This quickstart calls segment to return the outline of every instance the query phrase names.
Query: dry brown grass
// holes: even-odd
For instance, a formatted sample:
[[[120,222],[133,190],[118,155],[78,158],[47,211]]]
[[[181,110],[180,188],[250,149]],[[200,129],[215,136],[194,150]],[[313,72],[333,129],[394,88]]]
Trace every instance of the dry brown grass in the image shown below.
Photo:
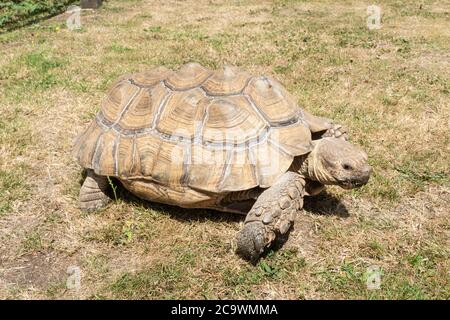
[[[64,16],[0,36],[0,297],[5,298],[305,298],[449,298],[448,234],[450,201],[449,175],[450,3],[440,1],[380,1],[384,16],[382,30],[370,31],[365,27],[366,3],[361,1],[332,2],[262,1],[120,1],[110,0],[101,10],[82,12],[82,31],[67,30]],[[348,192],[331,187],[327,194],[308,202],[285,246],[265,257],[257,267],[250,266],[234,255],[232,241],[242,222],[241,218],[212,212],[192,211],[143,203],[121,190],[120,200],[95,214],[84,214],[76,206],[82,171],[70,155],[73,139],[92,118],[109,84],[120,74],[162,64],[174,68],[188,61],[196,61],[213,68],[226,63],[237,65],[253,73],[271,75],[283,82],[305,108],[316,114],[333,118],[350,128],[352,140],[364,146],[375,169],[372,181],[361,190]],[[378,265],[383,271],[381,290],[366,290],[364,273],[370,265]],[[77,265],[82,271],[80,291],[66,289],[67,267]]]

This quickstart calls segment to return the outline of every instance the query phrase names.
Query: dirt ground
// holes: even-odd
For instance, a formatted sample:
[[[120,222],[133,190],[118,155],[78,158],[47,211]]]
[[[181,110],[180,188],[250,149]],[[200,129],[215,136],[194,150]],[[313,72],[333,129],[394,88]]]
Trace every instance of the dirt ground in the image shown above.
[[[449,222],[450,200],[449,168],[450,82],[450,1],[377,1],[381,11],[381,28],[372,30],[367,27],[367,1],[192,1],[109,0],[100,10],[81,12],[81,29],[71,30],[66,24],[69,13],[0,36],[0,298],[49,299],[189,299],[229,298],[242,299],[449,299]],[[347,191],[332,187],[323,194],[306,202],[304,212],[299,214],[288,242],[278,250],[273,250],[254,267],[243,261],[233,253],[233,238],[242,225],[243,217],[203,210],[187,210],[139,201],[119,187],[117,200],[98,212],[82,213],[76,204],[83,172],[71,155],[73,140],[93,118],[110,84],[123,73],[145,70],[158,65],[175,68],[192,60],[214,69],[225,64],[236,65],[252,73],[270,75],[282,82],[304,108],[314,114],[329,117],[349,127],[351,141],[363,146],[375,171],[369,183],[359,190]],[[373,268],[379,269],[380,287],[372,289],[366,284],[374,277]]]

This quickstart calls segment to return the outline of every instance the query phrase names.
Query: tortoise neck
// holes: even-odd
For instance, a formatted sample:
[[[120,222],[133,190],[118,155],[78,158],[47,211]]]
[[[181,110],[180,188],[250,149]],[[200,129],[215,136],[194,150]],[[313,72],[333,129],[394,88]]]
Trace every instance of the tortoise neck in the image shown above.
[[[320,156],[320,152],[319,144],[322,142],[319,140],[315,145],[315,147],[307,156],[303,164],[301,169],[308,178],[313,181],[317,181],[323,184],[333,184],[334,180],[333,176],[330,173],[324,166]]]
[[[291,167],[291,170],[297,172],[304,177],[312,181],[317,181],[325,184],[328,182],[332,181],[332,177],[330,177],[329,173],[324,169],[321,163],[320,158],[317,154],[317,148],[314,148],[309,154],[301,156],[295,158]]]
[[[299,156],[295,157],[293,162],[291,166],[291,170],[297,172],[304,177],[310,179],[310,175],[308,163],[309,160],[307,159],[310,158],[306,155],[302,155],[304,156]]]

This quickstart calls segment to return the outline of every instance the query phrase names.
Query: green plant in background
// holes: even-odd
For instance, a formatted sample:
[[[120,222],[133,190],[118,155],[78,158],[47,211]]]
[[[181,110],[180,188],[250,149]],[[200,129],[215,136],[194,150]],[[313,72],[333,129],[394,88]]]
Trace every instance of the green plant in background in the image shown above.
[[[107,178],[109,185],[110,185],[113,192],[114,198],[117,203],[118,198],[117,195],[117,187],[109,176]]]
[[[11,0],[0,3],[0,32],[12,29],[32,23],[44,18],[58,14],[64,11],[67,6],[78,1],[76,0]]]

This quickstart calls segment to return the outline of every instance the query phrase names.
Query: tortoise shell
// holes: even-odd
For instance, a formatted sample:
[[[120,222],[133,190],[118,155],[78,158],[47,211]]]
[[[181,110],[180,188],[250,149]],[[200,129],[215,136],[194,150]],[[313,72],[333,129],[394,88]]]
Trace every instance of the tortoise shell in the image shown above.
[[[214,72],[196,63],[191,63],[181,67],[177,72],[161,67],[142,73],[126,75],[114,83],[94,120],[88,128],[78,139],[75,145],[75,154],[81,166],[92,169],[99,175],[118,177],[123,180],[144,179],[172,188],[189,188],[217,193],[250,189],[258,186],[264,188],[270,187],[276,179],[289,169],[294,157],[308,153],[312,150],[311,131],[326,130],[328,124],[313,122],[310,126],[308,119],[309,115],[300,108],[293,97],[274,79],[267,77],[255,77],[235,67],[227,67]]]

